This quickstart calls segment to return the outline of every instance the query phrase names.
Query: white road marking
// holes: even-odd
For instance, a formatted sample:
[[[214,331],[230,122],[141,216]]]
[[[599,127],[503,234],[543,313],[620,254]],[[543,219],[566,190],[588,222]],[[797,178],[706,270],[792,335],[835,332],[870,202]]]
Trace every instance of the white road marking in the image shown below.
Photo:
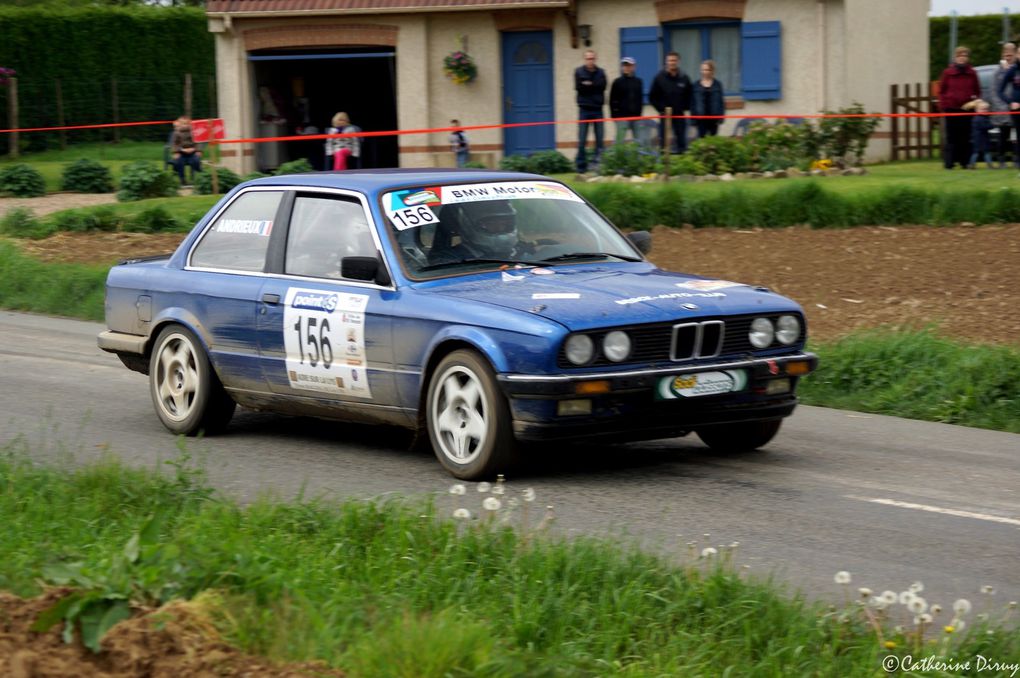
[[[1020,526],[1020,519],[1011,518],[955,509],[937,507],[928,505],[907,502],[889,499],[862,497],[845,494],[846,498],[885,505],[955,516],[1013,525]]]

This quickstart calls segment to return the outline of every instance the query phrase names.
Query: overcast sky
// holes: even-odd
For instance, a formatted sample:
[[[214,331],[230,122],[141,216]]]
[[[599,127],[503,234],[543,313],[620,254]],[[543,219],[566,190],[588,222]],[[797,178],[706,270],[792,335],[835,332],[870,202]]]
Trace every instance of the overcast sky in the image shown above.
[[[930,16],[948,16],[954,9],[959,16],[979,14],[1001,14],[1004,8],[1008,8],[1011,14],[1020,14],[1020,0],[931,0],[931,7]]]

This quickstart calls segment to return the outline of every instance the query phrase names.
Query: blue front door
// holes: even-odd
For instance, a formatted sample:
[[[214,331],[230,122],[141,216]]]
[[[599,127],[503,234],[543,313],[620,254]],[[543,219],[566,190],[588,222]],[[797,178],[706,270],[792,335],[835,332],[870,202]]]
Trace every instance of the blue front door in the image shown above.
[[[502,34],[503,46],[503,98],[505,123],[542,122],[554,120],[552,31],[537,31],[532,32],[506,32]],[[504,128],[504,155],[527,154],[555,148],[555,125]]]

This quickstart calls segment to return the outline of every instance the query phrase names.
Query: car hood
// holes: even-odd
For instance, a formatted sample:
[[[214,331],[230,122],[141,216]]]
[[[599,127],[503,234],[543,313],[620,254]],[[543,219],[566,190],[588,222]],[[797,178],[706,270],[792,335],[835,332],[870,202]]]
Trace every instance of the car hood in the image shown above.
[[[515,269],[436,281],[430,292],[460,300],[480,302],[533,313],[560,323],[573,332],[600,327],[638,324],[723,315],[788,311],[801,311],[796,303],[763,287],[664,271],[644,262],[636,263],[556,266],[543,269]]]

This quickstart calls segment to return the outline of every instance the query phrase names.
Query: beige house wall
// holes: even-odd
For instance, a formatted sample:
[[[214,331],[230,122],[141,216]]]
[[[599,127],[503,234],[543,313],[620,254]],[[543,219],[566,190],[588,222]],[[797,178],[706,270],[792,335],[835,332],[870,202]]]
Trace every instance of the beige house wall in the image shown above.
[[[257,96],[251,91],[253,70],[246,59],[243,33],[247,30],[312,22],[379,24],[397,27],[396,50],[397,121],[401,129],[445,128],[454,117],[466,126],[503,123],[502,42],[493,13],[471,11],[347,15],[323,17],[284,17],[264,19],[210,19],[209,28],[216,36],[219,110],[230,137],[259,136],[255,123]],[[862,102],[869,111],[888,111],[890,84],[927,81],[928,39],[926,0],[746,0],[743,21],[780,21],[782,34],[782,99],[771,101],[730,101],[730,113],[769,116],[784,114],[802,115]],[[610,82],[619,74],[620,28],[659,25],[654,1],[579,0],[577,23],[592,25],[591,44]],[[565,12],[555,10],[552,41],[553,53],[554,110],[557,121],[574,121],[577,116],[572,72],[581,64],[586,47],[581,40],[574,48]],[[402,135],[399,140],[401,166],[439,166],[453,164],[445,133]],[[479,74],[474,81],[459,86],[443,75],[443,57],[465,46],[476,62]],[[474,156],[493,166],[502,155],[503,131],[493,129],[468,131]],[[224,163],[236,171],[247,172],[255,168],[253,145],[225,147]],[[567,122],[556,125],[556,147],[573,159],[578,126]],[[869,149],[870,158],[888,157],[888,122],[884,121]],[[726,121],[719,133],[730,134],[735,121]],[[698,64],[681,64],[693,78]],[[606,140],[613,138],[613,126],[606,125]],[[655,111],[646,105],[645,115]]]

